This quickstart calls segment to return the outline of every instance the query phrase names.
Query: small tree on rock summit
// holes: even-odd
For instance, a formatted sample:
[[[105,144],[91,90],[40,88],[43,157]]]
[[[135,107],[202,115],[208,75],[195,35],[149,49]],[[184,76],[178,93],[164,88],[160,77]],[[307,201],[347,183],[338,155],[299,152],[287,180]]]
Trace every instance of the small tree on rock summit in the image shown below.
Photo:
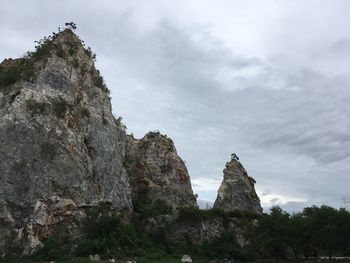
[[[75,31],[77,28],[75,23],[73,22],[67,22],[66,21],[65,26],[73,31]]]

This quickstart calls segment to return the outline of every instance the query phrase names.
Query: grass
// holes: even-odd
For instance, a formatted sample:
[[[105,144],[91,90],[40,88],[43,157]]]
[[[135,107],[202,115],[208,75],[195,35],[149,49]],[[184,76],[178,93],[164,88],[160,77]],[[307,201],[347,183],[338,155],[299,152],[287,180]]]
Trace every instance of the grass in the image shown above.
[[[161,258],[157,259],[144,257],[141,257],[136,259],[136,263],[179,263],[181,259],[182,258]],[[64,260],[54,261],[57,263],[91,263],[90,259],[87,257],[81,258],[83,257],[78,257],[80,258],[74,258],[70,260]],[[0,261],[2,263],[33,263],[38,261],[24,260],[18,261],[14,261],[10,260],[12,261]],[[209,261],[210,260],[203,259],[199,259],[193,258],[193,262],[196,263],[208,263]],[[116,260],[116,262],[114,263],[125,263],[127,259],[122,259],[124,260]],[[100,263],[110,263],[109,260],[101,260]]]
[[[153,259],[148,259],[146,258],[144,262],[142,258],[141,258],[136,262],[145,263],[179,263],[181,260],[181,258],[171,258]],[[196,263],[208,263],[209,261],[210,260],[196,259],[194,257],[193,262]]]
[[[179,263],[181,259],[182,258],[165,258],[155,259],[144,257],[139,257],[141,258],[137,258],[136,261],[138,263]],[[74,259],[67,261],[55,261],[58,263],[89,263],[91,262],[89,258],[74,258]],[[193,262],[196,263],[207,263],[210,261],[209,260],[193,258]],[[127,261],[124,259],[122,260],[116,260],[116,263],[121,263],[121,262],[125,263]],[[100,263],[109,263],[109,261],[107,260],[101,260]]]

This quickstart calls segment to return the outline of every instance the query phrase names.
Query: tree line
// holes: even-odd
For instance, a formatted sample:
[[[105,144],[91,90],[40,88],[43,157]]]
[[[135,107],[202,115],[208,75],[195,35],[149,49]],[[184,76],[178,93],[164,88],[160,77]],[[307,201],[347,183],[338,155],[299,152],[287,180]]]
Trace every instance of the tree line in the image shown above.
[[[311,257],[326,256],[330,258],[336,255],[343,256],[350,255],[350,213],[344,208],[337,209],[324,205],[320,207],[314,206],[304,208],[302,212],[291,214],[284,211],[279,207],[273,207],[269,214],[264,214],[255,225],[250,233],[250,238],[251,242],[250,249],[261,257],[286,258],[292,256],[296,258],[303,257],[307,259]]]

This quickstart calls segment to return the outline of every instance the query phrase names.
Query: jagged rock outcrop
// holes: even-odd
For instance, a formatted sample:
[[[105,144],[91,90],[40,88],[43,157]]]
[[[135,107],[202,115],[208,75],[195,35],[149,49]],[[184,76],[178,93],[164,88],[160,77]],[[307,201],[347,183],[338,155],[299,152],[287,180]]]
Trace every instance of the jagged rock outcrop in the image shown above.
[[[189,175],[186,167],[183,161],[177,154],[173,141],[168,137],[157,132],[149,132],[141,139],[136,139],[132,136],[128,136],[126,152],[126,165],[131,181],[133,194],[134,198],[138,198],[141,191],[147,190],[147,198],[152,201],[161,200],[172,206],[173,208],[190,206],[197,207],[196,199],[193,193]]]
[[[143,198],[143,202],[166,204],[162,209],[185,207],[192,209],[198,207],[185,163],[178,155],[172,140],[158,132],[149,132],[141,140],[125,134],[125,126],[113,117],[108,91],[99,72],[94,65],[94,56],[89,48],[85,48],[79,38],[70,30],[66,29],[38,43],[37,50],[20,59],[6,59],[0,65],[0,257],[6,252],[6,245],[14,245],[24,254],[30,254],[41,245],[41,241],[47,236],[68,231],[72,238],[82,236],[78,221],[85,216],[86,209],[102,202],[108,203],[113,212],[129,215],[133,212],[133,201]],[[226,164],[224,179],[219,191],[214,207],[229,210],[235,209],[260,213],[262,209],[254,188],[254,180],[248,176],[242,165],[236,159]],[[202,242],[217,237],[228,229],[226,225],[235,223],[219,216],[192,224],[177,221],[177,214],[169,210],[170,215],[165,212],[161,217],[151,216],[143,223],[150,231],[162,225],[161,220],[168,224],[167,232],[170,241],[183,242],[189,235],[193,242]],[[141,214],[135,213],[135,219]]]
[[[224,171],[223,169],[224,176],[223,180],[220,186],[216,200],[213,207],[225,210],[238,210],[251,212],[256,213],[262,213],[262,208],[260,204],[260,200],[256,193],[254,188],[255,180],[247,174],[245,169],[237,158],[232,158],[231,162],[227,162]]]
[[[30,253],[33,248],[37,247],[44,236],[50,234],[61,224],[74,224],[70,219],[83,213],[85,207],[91,206],[101,201],[108,202],[115,211],[124,211],[128,213],[132,210],[131,191],[126,170],[123,165],[126,142],[126,135],[122,124],[113,118],[110,100],[102,78],[94,66],[91,50],[85,49],[77,36],[70,30],[66,29],[45,42],[36,51],[24,59],[6,60],[0,66],[0,219],[0,256],[4,251],[5,242],[15,242],[24,248],[24,254]]]

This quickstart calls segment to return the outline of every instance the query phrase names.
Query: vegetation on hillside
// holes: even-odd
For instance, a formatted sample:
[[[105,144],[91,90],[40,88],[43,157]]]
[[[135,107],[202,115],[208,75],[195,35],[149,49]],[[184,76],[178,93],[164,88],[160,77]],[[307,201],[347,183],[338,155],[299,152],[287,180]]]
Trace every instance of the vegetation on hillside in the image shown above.
[[[65,23],[65,28],[63,32],[59,26],[58,33],[53,32],[52,35],[46,36],[38,41],[34,41],[35,45],[35,51],[29,51],[21,58],[13,60],[9,60],[4,65],[0,65],[0,92],[7,94],[11,93],[13,90],[12,85],[20,81],[33,82],[35,81],[36,74],[38,70],[35,64],[40,61],[54,55],[58,57],[66,59],[69,57],[73,58],[70,62],[74,68],[81,68],[82,75],[87,72],[85,65],[79,65],[79,61],[75,56],[78,49],[78,44],[74,42],[69,41],[65,43],[69,48],[65,49],[58,43],[54,41],[58,36],[64,32],[72,32],[76,30],[76,25],[74,22]],[[93,75],[94,79],[93,80],[95,85],[105,91],[109,96],[110,91],[107,87],[103,78],[98,70],[94,70]],[[85,47],[85,44],[82,40],[81,42],[84,47],[85,53],[94,61],[96,61],[96,54],[93,53],[90,47]]]
[[[137,262],[156,262],[168,258],[180,258],[182,254],[190,253],[194,258],[213,259],[233,258],[242,261],[258,259],[268,259],[307,258],[322,256],[350,256],[350,213],[344,209],[337,209],[326,206],[318,207],[314,206],[305,208],[303,212],[290,215],[278,207],[273,207],[270,213],[259,216],[236,212],[232,214],[218,210],[203,210],[195,208],[182,208],[177,211],[169,212],[177,214],[178,220],[194,220],[190,223],[195,223],[219,217],[224,218],[230,216],[248,222],[246,228],[246,237],[249,241],[243,249],[238,243],[233,229],[228,229],[221,236],[205,242],[199,246],[190,242],[183,244],[175,244],[164,238],[167,228],[160,228],[158,235],[146,232],[125,221],[122,217],[115,215],[108,204],[102,202],[100,205],[89,209],[83,221],[79,223],[84,230],[85,236],[74,240],[65,232],[58,236],[48,237],[43,243],[43,247],[32,256],[32,260],[39,261],[62,260],[68,260],[72,258],[86,258],[90,255],[98,254],[104,259],[114,258],[119,259],[133,259],[137,258]],[[148,210],[148,217],[156,217],[163,213],[156,212],[156,203],[151,210],[142,208],[139,212]],[[12,262],[16,261],[11,257]]]
[[[256,251],[256,256],[261,257],[270,257],[283,259],[293,256],[297,259],[302,257],[307,258],[321,256],[327,256],[330,258],[335,255],[345,256],[350,255],[350,213],[344,209],[337,209],[327,206],[316,207],[315,206],[304,208],[303,212],[290,215],[278,207],[273,207],[270,213],[262,216],[250,234],[251,246],[251,251]]]

